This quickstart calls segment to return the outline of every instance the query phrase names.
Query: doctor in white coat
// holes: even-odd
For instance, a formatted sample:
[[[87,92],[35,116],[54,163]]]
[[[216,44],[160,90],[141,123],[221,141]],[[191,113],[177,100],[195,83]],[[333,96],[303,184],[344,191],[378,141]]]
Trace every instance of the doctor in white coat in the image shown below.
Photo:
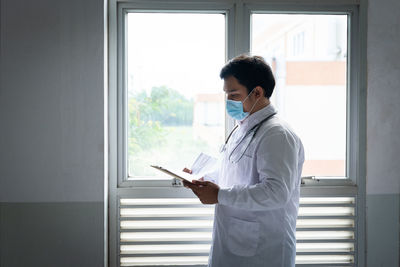
[[[238,125],[233,131],[222,149],[222,162],[218,171],[205,177],[206,181],[194,180],[193,184],[186,184],[199,198],[203,204],[215,204],[215,213],[212,244],[209,261],[209,267],[295,267],[296,243],[295,232],[299,203],[301,175],[304,158],[304,151],[301,141],[289,126],[278,117],[277,111],[269,101],[275,86],[275,81],[270,67],[261,57],[241,55],[228,62],[221,71],[220,76],[224,81],[224,90],[227,96],[227,113],[237,121]]]

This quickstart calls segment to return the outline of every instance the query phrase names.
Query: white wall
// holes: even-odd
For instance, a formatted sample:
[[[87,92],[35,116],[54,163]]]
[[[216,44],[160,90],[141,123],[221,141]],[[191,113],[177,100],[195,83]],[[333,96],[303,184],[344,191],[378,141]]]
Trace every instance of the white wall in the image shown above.
[[[400,139],[399,137],[400,129],[400,23],[399,15],[400,9],[400,1],[396,0],[369,0],[368,15],[368,86],[367,111],[367,194],[400,194]]]
[[[103,266],[104,260],[104,111],[104,92],[103,49],[104,39],[103,0],[0,0],[0,174],[0,267],[13,267],[37,266],[44,267],[96,267]]]
[[[103,201],[104,174],[103,157],[104,134],[103,125],[104,88],[103,83],[103,0],[37,0],[33,1],[27,0],[1,0],[1,36],[0,127],[0,202],[52,202],[75,201]]]
[[[367,232],[366,236],[367,260],[367,266],[371,267],[380,266],[399,266],[400,262],[400,143],[399,135],[400,131],[400,58],[399,46],[400,42],[400,20],[398,14],[400,10],[400,0],[368,0],[368,21],[367,64],[368,71],[367,110],[367,162],[366,205],[367,211],[366,224]]]

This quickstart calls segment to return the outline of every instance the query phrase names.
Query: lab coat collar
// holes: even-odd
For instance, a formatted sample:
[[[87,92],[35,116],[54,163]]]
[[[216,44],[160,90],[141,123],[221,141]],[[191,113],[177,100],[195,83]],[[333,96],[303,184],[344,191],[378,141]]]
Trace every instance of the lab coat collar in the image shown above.
[[[241,132],[243,131],[247,131],[259,123],[264,119],[272,114],[277,112],[276,108],[271,104],[270,104],[258,111],[250,115],[245,119],[243,121],[239,121],[239,127]]]

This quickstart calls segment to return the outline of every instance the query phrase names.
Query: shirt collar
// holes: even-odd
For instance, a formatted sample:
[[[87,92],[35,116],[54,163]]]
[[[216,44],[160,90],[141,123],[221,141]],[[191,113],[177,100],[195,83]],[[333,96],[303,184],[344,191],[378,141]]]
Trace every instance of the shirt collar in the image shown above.
[[[240,130],[243,131],[247,131],[259,123],[264,119],[272,114],[277,112],[276,108],[271,104],[269,104],[269,105],[250,115],[242,121],[238,122]]]

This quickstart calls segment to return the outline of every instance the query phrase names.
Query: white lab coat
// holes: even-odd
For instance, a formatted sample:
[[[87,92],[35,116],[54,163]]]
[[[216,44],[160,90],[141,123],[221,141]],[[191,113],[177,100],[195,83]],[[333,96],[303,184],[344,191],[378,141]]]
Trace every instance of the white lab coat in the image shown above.
[[[213,234],[213,242],[210,253],[209,267],[290,267],[295,266],[296,242],[295,233],[299,202],[301,175],[304,158],[304,151],[301,141],[291,129],[276,115],[264,122],[237,163],[229,162],[229,154],[249,129],[276,111],[274,106],[270,105],[251,115],[240,124],[238,128],[232,135],[223,154],[220,168],[214,178],[220,187],[218,198],[219,203],[215,207],[215,214]],[[240,144],[235,152],[240,153]]]

